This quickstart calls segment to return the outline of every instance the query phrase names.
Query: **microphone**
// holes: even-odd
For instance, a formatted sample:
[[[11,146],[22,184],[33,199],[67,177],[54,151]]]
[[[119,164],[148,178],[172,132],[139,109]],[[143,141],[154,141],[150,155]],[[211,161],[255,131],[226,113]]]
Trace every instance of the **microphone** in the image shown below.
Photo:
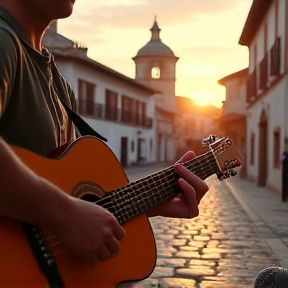
[[[264,269],[258,273],[252,284],[252,288],[288,288],[288,269],[281,267],[277,267],[272,266],[274,267],[269,267]]]

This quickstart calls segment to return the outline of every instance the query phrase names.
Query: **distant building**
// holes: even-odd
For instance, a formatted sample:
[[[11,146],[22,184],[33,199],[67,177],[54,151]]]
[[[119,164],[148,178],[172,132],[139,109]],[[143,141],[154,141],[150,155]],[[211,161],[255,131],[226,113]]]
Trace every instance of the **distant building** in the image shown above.
[[[249,74],[247,96],[247,177],[259,186],[266,186],[280,194],[282,183],[281,158],[283,151],[288,151],[288,94],[287,90],[288,86],[288,28],[288,4],[286,0],[254,0],[242,32],[239,42],[239,44],[249,47]]]
[[[100,63],[89,58],[86,54],[88,49],[84,46],[70,40],[57,33],[57,22],[53,22],[46,33],[43,39],[43,46],[48,48],[53,53],[56,62],[64,76],[70,83],[75,92],[76,98],[78,105],[78,112],[88,124],[109,140],[107,144],[119,160],[123,166],[127,166],[142,163],[150,163],[156,161],[156,147],[155,134],[156,124],[154,119],[155,115],[155,109],[154,94],[159,91],[154,89],[105,66]]]
[[[160,40],[160,29],[155,19],[154,23],[151,29],[151,40],[141,48],[133,58],[136,68],[135,79],[130,78],[86,56],[88,48],[57,33],[57,22],[52,22],[43,39],[43,46],[48,48],[53,53],[56,62],[63,74],[70,83],[75,92],[78,108],[78,112],[91,127],[108,139],[108,145],[124,167],[136,164],[159,162],[172,162],[178,159],[186,151],[192,149],[198,154],[202,153],[201,144],[202,139],[212,134],[216,134],[215,117],[220,110],[214,106],[206,107],[196,106],[191,99],[175,96],[176,66],[178,59],[170,48]]]
[[[181,155],[189,150],[193,150],[197,156],[205,152],[202,147],[202,140],[210,135],[223,136],[219,135],[218,124],[216,120],[219,118],[220,109],[216,107],[211,105],[202,107],[195,104],[190,98],[177,96],[176,98],[176,102],[178,114],[177,120],[177,155],[178,159]]]
[[[151,29],[151,39],[145,46],[141,48],[133,59],[136,66],[136,74],[135,78],[137,82],[144,84],[162,92],[155,94],[155,112],[156,130],[157,160],[160,161],[170,162],[175,160],[176,142],[176,137],[174,129],[174,123],[177,111],[176,107],[175,94],[176,70],[176,64],[179,58],[175,56],[171,49],[160,40],[160,29],[156,20],[156,18]]]
[[[218,83],[226,87],[226,99],[223,103],[222,110],[222,114],[219,119],[219,127],[221,134],[225,134],[231,138],[241,154],[244,160],[241,168],[240,177],[246,177],[246,128],[247,106],[246,97],[247,99],[247,88],[248,72],[248,68],[242,70],[235,73],[229,75],[219,80]]]

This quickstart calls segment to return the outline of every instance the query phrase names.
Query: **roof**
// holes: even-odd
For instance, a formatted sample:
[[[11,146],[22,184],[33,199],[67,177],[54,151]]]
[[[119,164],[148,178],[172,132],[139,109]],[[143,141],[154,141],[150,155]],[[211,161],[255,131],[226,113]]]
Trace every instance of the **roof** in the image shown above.
[[[239,44],[250,47],[249,46],[257,31],[260,26],[262,21],[266,15],[267,12],[270,6],[273,2],[273,0],[254,0],[251,7],[247,18],[240,38],[239,40]]]
[[[56,30],[50,30],[48,29],[45,34],[42,41],[43,46],[47,48],[53,55],[56,62],[59,60],[75,61],[81,63],[90,67],[91,68],[116,78],[121,81],[123,81],[135,87],[143,90],[147,92],[153,94],[158,93],[163,93],[147,85],[140,83],[136,80],[120,73],[94,60],[90,58],[86,55],[88,49],[83,44],[82,46],[75,42],[57,33]]]
[[[223,78],[219,80],[218,81],[219,84],[225,86],[226,82],[235,78],[243,77],[248,76],[249,70],[248,72],[248,68],[245,68],[245,69],[238,71],[232,74],[228,75]]]
[[[179,114],[184,114],[203,115],[210,115],[217,116],[221,111],[222,110],[212,105],[204,106],[200,106],[196,105],[194,101],[190,98],[181,96],[177,96],[176,98],[176,102],[177,108]]]
[[[149,42],[139,50],[136,56],[154,56],[152,55],[159,56],[170,56],[175,57],[174,52],[165,44],[161,41],[160,37],[160,33],[161,29],[160,29],[156,20],[155,18],[154,24],[150,30],[151,32],[151,38]]]
[[[56,63],[59,60],[66,60],[75,61],[81,63],[90,67],[91,68],[106,74],[107,75],[117,78],[117,79],[125,82],[135,87],[146,91],[153,94],[158,93],[163,93],[151,87],[143,84],[134,79],[124,75],[98,62],[89,58],[89,57],[81,55],[81,51],[79,55],[76,54],[78,53],[74,53],[69,50],[68,51],[57,49],[53,49],[49,48],[50,52],[54,55]]]

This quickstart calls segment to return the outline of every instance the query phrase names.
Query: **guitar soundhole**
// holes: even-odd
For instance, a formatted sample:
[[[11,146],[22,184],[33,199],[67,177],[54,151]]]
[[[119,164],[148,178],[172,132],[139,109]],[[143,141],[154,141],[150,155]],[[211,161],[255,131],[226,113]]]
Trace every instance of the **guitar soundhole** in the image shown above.
[[[78,183],[73,187],[71,195],[77,198],[79,198],[83,200],[91,202],[95,202],[99,200],[105,196],[106,194],[105,190],[99,185],[93,182],[89,181],[82,181]]]
[[[101,199],[97,196],[93,194],[87,193],[89,194],[86,194],[79,198],[81,199],[88,202],[93,202],[93,203],[98,201],[99,200]]]

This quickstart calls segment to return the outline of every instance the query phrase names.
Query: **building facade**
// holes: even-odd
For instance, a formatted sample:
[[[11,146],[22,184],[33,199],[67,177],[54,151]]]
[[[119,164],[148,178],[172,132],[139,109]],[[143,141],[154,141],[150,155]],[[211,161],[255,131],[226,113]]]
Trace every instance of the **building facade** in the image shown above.
[[[239,42],[239,44],[249,47],[249,76],[247,90],[247,177],[259,186],[265,186],[280,194],[282,183],[281,156],[284,151],[288,151],[288,79],[287,75],[288,61],[287,53],[288,49],[287,45],[288,35],[288,3],[284,0],[254,0],[242,32]]]
[[[210,135],[220,136],[217,121],[219,117],[220,109],[213,106],[208,106],[202,107],[198,106],[189,98],[185,97],[177,96],[176,101],[179,117],[177,117],[177,155],[178,159],[182,155],[189,150],[193,150],[197,155],[203,154],[205,151],[202,146],[202,140]]]
[[[223,102],[222,111],[221,115],[219,119],[219,131],[221,135],[225,135],[231,137],[231,138],[238,149],[243,158],[243,162],[241,166],[240,176],[244,178],[246,177],[247,169],[247,165],[246,136],[247,131],[246,127],[247,109],[247,100],[246,102],[247,93],[248,68],[242,70],[229,75],[223,78],[218,81],[219,84],[225,86],[226,90],[226,98]]]
[[[55,21],[46,33],[43,40],[43,46],[47,47],[53,54],[56,62],[60,70],[71,85],[75,93],[78,108],[78,112],[87,123],[96,131],[108,139],[107,144],[124,167],[144,163],[156,162],[156,145],[155,136],[156,124],[154,119],[155,111],[155,106],[154,95],[157,91],[152,88],[138,82],[87,57],[87,48],[80,45],[62,36],[57,33],[57,24]]]

